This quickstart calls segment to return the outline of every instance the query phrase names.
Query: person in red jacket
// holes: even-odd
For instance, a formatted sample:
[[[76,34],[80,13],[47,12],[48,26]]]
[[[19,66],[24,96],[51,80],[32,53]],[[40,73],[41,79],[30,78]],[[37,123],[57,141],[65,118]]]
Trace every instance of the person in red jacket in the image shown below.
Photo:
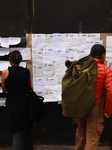
[[[86,117],[79,119],[75,119],[75,121],[78,125],[78,127],[76,130],[75,144],[74,149],[77,150],[97,150],[98,148],[100,137],[103,131],[104,127],[103,122],[104,124],[104,116],[107,118],[109,118],[112,113],[112,72],[110,68],[108,66],[104,65],[105,55],[106,52],[105,47],[99,44],[95,44],[91,49],[90,55],[94,58],[97,63],[97,75],[95,85],[95,98],[97,99],[98,97],[102,92],[105,86],[106,90],[106,94],[105,105],[103,115],[100,114],[101,110],[102,96],[98,99],[94,107],[91,111]]]

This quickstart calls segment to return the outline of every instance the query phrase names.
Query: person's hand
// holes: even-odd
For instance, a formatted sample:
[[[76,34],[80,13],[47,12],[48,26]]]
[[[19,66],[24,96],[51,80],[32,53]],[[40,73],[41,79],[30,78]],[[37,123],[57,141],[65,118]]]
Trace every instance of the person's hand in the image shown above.
[[[104,116],[107,118],[108,118],[112,115],[111,114],[106,112],[105,110],[104,112]]]

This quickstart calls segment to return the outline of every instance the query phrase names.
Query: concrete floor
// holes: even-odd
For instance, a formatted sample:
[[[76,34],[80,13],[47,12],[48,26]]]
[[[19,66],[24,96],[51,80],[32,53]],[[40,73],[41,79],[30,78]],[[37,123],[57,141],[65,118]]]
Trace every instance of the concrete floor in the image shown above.
[[[74,146],[66,146],[52,145],[41,145],[43,146],[37,145],[39,146],[35,146],[34,149],[35,150],[74,150],[73,147]],[[97,149],[100,150],[111,150],[109,146],[101,146]]]
[[[73,147],[74,146],[68,146],[54,145],[38,145],[34,146],[34,149],[32,150],[74,150]],[[112,149],[108,146],[99,146],[98,150],[110,150]],[[0,150],[12,150],[12,148],[10,147],[4,146],[0,146]]]

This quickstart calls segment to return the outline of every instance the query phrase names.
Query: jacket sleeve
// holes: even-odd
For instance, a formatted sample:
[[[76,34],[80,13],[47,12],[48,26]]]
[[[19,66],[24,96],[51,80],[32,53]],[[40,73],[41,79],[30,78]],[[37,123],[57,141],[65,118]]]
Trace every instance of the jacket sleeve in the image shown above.
[[[107,66],[105,68],[105,81],[106,95],[105,106],[104,110],[108,113],[112,114],[112,73],[111,69]]]

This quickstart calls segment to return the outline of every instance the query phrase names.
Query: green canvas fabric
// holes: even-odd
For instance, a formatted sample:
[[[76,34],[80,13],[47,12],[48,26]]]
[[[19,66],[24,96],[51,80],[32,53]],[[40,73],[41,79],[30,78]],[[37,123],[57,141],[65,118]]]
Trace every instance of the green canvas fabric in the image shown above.
[[[95,98],[95,83],[97,72],[97,64],[93,57],[89,56],[87,56],[77,61],[74,61],[67,70],[62,80],[62,104],[61,102],[62,110],[62,114],[67,117],[80,118],[86,116],[91,110],[94,106],[97,100]]]

